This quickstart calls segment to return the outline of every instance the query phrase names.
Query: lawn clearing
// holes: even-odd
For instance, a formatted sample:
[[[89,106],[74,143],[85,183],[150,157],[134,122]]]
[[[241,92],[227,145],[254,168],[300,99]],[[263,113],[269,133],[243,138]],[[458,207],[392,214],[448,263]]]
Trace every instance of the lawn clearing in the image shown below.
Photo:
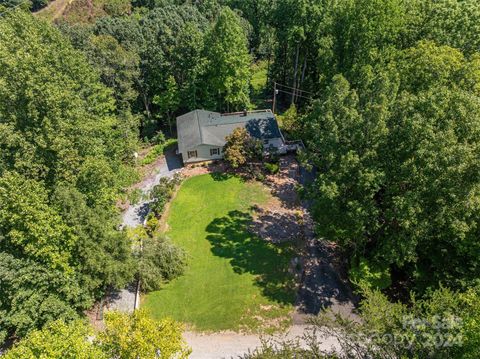
[[[289,313],[293,308],[295,295],[293,279],[287,270],[294,251],[290,244],[274,245],[262,240],[249,232],[247,228],[251,220],[251,205],[265,203],[270,195],[261,183],[245,182],[238,178],[221,175],[202,175],[188,179],[184,182],[170,208],[167,221],[169,230],[167,234],[178,245],[184,248],[190,256],[189,266],[185,275],[166,285],[162,290],[151,293],[144,298],[144,305],[154,318],[170,317],[183,322],[200,331],[240,330],[247,331],[269,331],[281,329],[290,323]]]
[[[271,96],[266,89],[268,73],[267,72],[267,61],[259,61],[251,66],[252,73],[251,86],[252,87],[251,100],[253,109],[263,109],[271,107],[271,103],[268,102]]]

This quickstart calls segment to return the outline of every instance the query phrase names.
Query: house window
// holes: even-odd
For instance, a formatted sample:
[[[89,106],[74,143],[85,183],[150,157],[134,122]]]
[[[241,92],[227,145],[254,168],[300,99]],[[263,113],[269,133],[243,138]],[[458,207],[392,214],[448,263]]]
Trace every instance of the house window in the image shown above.
[[[196,150],[194,151],[188,151],[187,156],[188,154],[188,158],[197,157],[197,152]]]
[[[216,155],[220,155],[220,148],[213,148],[211,149],[210,150],[210,155],[212,156]]]

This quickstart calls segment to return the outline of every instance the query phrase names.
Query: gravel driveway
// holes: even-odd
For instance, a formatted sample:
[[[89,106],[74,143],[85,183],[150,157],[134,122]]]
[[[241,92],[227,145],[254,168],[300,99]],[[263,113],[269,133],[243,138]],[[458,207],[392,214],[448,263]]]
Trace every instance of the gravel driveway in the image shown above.
[[[155,185],[157,185],[162,177],[173,177],[173,175],[181,170],[182,166],[181,160],[179,156],[175,154],[175,149],[170,149],[165,155],[158,168],[156,175],[148,177],[142,181],[138,187],[142,192],[143,196],[147,198],[149,193]],[[123,214],[123,224],[128,227],[135,227],[142,224],[147,215],[149,210],[148,207],[150,200],[142,200],[137,204],[128,208]]]
[[[173,177],[173,175],[181,170],[182,164],[180,157],[175,154],[175,149],[171,149],[166,153],[164,158],[160,160],[160,164],[155,175],[148,177],[141,182],[137,187],[142,191],[143,197],[148,198],[148,195],[155,185],[157,185],[162,177]],[[108,309],[113,310],[117,310],[125,312],[133,312],[135,304],[135,285],[132,285],[111,295],[108,302]],[[149,204],[150,200],[146,199],[139,202],[139,203],[126,209],[122,216],[124,226],[129,227],[135,227],[143,223],[149,211]]]
[[[224,359],[236,358],[261,347],[261,339],[259,335],[245,335],[232,332],[228,332],[208,334],[202,334],[191,332],[186,332],[183,336],[192,349],[191,359]],[[308,331],[308,326],[304,325],[293,325],[286,334],[279,336],[264,336],[263,339],[270,339],[274,341],[295,340]],[[335,338],[330,338],[322,339],[318,335],[318,341],[322,343],[319,346],[322,350],[329,351],[339,350],[339,344]],[[305,341],[301,340],[299,342],[302,347],[306,347]]]

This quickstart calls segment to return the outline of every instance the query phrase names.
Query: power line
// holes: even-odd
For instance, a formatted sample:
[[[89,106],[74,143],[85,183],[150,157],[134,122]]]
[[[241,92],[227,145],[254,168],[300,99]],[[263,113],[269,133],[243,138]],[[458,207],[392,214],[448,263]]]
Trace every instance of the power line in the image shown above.
[[[277,91],[285,93],[292,95],[294,94],[293,92],[285,91],[286,90],[277,89]],[[312,97],[303,96],[303,95],[296,94],[296,97],[301,97],[307,99],[312,100]]]
[[[303,90],[295,89],[292,87],[280,84],[276,82],[274,82],[273,101],[272,108],[272,112],[275,113],[276,107],[276,95],[280,92],[292,95],[294,95],[295,98],[300,97],[305,99],[312,100],[312,97],[301,95],[296,91],[302,92],[309,93],[313,95],[313,93],[308,91]],[[280,89],[277,86],[280,85],[294,90],[294,92],[284,90]]]
[[[303,90],[296,88],[294,88],[290,86],[284,85],[280,83],[275,83],[278,85],[291,89],[296,91],[308,93],[314,95],[314,93],[309,91]]]

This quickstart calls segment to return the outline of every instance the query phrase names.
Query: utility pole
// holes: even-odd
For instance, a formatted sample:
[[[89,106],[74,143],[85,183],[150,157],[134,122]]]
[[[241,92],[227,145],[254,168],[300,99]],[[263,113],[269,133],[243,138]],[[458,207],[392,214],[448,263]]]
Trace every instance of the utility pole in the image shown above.
[[[275,114],[276,98],[276,96],[278,92],[277,88],[277,84],[278,83],[274,82],[274,90],[273,99],[272,110],[273,114]]]

